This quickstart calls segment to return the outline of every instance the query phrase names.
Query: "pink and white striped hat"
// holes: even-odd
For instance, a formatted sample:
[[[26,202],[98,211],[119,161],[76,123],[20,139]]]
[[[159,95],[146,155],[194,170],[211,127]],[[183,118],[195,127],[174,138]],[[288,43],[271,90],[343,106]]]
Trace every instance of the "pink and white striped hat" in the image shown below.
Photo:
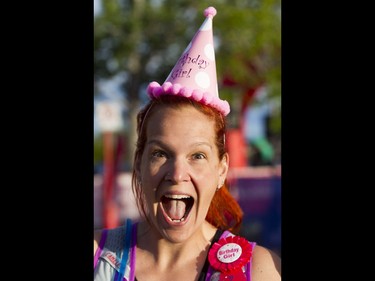
[[[184,51],[174,67],[165,81],[162,85],[154,81],[148,85],[147,92],[151,99],[156,98],[161,95],[165,94],[182,96],[210,106],[216,109],[225,116],[230,112],[230,107],[228,102],[219,98],[216,70],[214,45],[213,44],[213,18],[216,14],[216,9],[213,7],[208,7],[204,12],[205,20],[187,47]]]

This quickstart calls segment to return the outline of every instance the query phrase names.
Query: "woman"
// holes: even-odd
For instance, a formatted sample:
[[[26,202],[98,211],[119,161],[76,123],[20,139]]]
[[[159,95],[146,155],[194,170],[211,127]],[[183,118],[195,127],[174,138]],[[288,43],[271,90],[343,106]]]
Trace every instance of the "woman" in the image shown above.
[[[185,281],[208,280],[240,280],[266,281],[280,280],[280,258],[267,249],[236,235],[242,222],[242,212],[236,200],[231,196],[225,183],[229,162],[229,156],[225,149],[225,134],[226,124],[225,117],[229,112],[229,104],[218,97],[216,81],[216,72],[213,55],[197,49],[203,47],[207,50],[207,41],[202,45],[200,40],[213,40],[206,33],[216,12],[211,6],[204,11],[207,19],[183,54],[170,75],[162,86],[155,82],[149,83],[148,92],[151,100],[138,115],[138,138],[134,161],[133,176],[133,186],[138,206],[144,219],[138,222],[127,221],[125,226],[114,229],[96,231],[94,236],[94,281],[113,280],[140,281],[181,280]],[[173,75],[177,73],[189,73],[189,75]],[[202,65],[207,74],[202,74]],[[199,77],[208,79],[202,82]]]

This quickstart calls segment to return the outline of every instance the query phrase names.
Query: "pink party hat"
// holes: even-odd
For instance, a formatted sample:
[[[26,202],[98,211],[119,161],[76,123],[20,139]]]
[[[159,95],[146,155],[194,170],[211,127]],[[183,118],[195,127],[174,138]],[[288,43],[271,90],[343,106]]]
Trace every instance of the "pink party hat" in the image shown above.
[[[150,98],[156,98],[161,95],[165,94],[182,96],[210,106],[216,109],[225,116],[230,112],[230,107],[228,102],[219,98],[216,70],[214,45],[213,44],[213,18],[216,14],[216,9],[213,7],[208,7],[204,12],[205,20],[187,47],[184,51],[174,67],[165,81],[162,85],[154,81],[148,85],[147,92]]]

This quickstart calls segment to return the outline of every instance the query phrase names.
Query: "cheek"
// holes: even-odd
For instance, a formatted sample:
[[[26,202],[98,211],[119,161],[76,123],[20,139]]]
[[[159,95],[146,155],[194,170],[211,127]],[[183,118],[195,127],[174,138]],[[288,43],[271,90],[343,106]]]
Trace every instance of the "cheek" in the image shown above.
[[[158,183],[161,181],[162,177],[160,170],[160,167],[159,167],[155,165],[149,163],[151,162],[145,162],[149,164],[147,164],[142,166],[141,171],[141,175],[142,187],[146,196],[149,197],[154,197],[157,189]]]
[[[218,168],[219,167],[215,166],[209,169],[203,169],[201,170],[197,173],[195,178],[198,185],[198,191],[202,200],[201,204],[207,206],[209,206],[212,199],[215,194],[218,182]]]
[[[200,165],[195,166],[193,170],[194,172],[195,178],[199,180],[199,181],[203,181],[206,185],[212,186],[217,181],[218,173],[218,166],[216,165],[212,165],[209,163],[205,163]]]
[[[198,191],[205,200],[210,199],[212,198],[216,190],[217,184],[217,174],[213,171],[209,171],[205,170],[207,171],[199,171],[201,172],[195,174],[195,180],[198,186]]]
[[[142,176],[146,182],[147,181],[155,182],[160,176],[161,175],[160,166],[148,162],[148,164],[144,165],[142,168]]]
[[[140,168],[141,172],[141,176],[145,179],[149,178],[155,175],[156,168],[154,164],[144,155],[142,157]]]

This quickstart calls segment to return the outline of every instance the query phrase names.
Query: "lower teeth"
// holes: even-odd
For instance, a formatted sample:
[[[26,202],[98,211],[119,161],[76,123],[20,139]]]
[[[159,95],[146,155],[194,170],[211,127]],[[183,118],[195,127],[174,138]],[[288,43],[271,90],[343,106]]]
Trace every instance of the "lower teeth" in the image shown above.
[[[172,219],[168,217],[172,222],[182,222],[186,219],[185,218],[177,219]]]

